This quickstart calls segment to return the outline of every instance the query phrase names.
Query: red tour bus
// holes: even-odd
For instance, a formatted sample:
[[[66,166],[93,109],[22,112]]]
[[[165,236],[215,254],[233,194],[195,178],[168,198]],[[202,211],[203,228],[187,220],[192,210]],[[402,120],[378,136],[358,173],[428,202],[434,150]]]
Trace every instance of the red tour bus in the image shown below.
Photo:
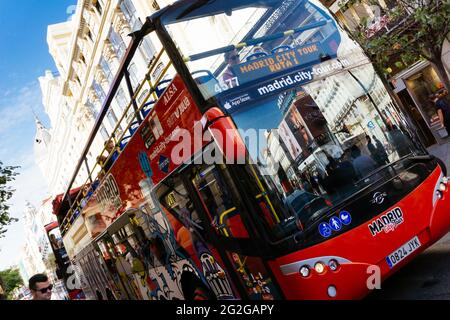
[[[111,138],[117,146],[97,180],[91,178],[69,211],[58,212],[65,243],[77,219],[83,219],[93,241],[73,257],[93,291],[108,288],[110,299],[352,299],[365,297],[379,280],[383,281],[447,233],[450,227],[448,184],[445,165],[438,159],[430,155],[418,140],[414,128],[387,91],[367,57],[339,26],[319,1],[260,0],[254,1],[231,0],[227,1],[178,1],[149,17],[140,31],[133,34],[133,39],[112,86],[84,152],[85,157],[123,77],[128,80],[127,68],[143,38],[159,39],[163,49],[152,61],[142,84],[130,93],[133,98],[126,112],[134,109],[136,122],[128,122],[127,128]],[[206,26],[217,33],[218,37],[206,40],[199,36]],[[145,100],[136,102],[140,92],[146,92]],[[72,181],[78,176],[81,160]]]

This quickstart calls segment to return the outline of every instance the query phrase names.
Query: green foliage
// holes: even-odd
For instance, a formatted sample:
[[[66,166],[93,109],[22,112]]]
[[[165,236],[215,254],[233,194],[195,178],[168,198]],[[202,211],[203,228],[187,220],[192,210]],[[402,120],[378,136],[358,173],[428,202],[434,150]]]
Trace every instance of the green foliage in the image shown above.
[[[447,35],[450,31],[450,0],[394,0],[394,7],[390,10],[383,10],[381,14],[387,17],[389,32],[386,30],[377,33],[373,36],[367,37],[368,26],[366,21],[361,21],[358,29],[353,34],[354,38],[359,42],[377,65],[378,69],[387,69],[391,63],[395,63],[399,56],[403,65],[406,66],[421,59],[425,59],[434,63],[448,87],[450,84],[445,72],[441,59],[442,48]],[[366,2],[364,3],[374,4],[373,0],[352,0],[351,4],[359,3]],[[395,61],[391,61],[391,57],[395,57]]]
[[[10,217],[9,212],[10,207],[8,201],[12,196],[15,190],[11,188],[8,184],[14,180],[18,174],[15,170],[19,167],[7,166],[3,166],[3,164],[0,160],[0,238],[2,238],[6,232],[6,226],[14,222],[18,221],[18,219]]]
[[[3,288],[5,292],[6,297],[11,300],[11,295],[14,289],[15,289],[22,286],[23,282],[20,276],[19,270],[17,269],[6,269],[8,270],[0,271],[0,277],[2,280],[3,284]]]

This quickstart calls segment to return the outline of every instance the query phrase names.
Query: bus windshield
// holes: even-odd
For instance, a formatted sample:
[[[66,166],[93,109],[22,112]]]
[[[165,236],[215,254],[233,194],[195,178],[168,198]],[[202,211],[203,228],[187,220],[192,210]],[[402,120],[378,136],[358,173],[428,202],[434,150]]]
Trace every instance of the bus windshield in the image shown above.
[[[205,100],[212,99],[225,113],[231,116],[248,148],[252,161],[258,168],[267,192],[290,213],[279,221],[290,224],[296,217],[298,228],[304,228],[349,196],[391,174],[391,167],[403,165],[402,159],[423,153],[415,141],[405,118],[394,103],[372,65],[358,45],[342,32],[323,5],[317,0],[258,1],[247,5],[241,1],[230,1],[229,8],[221,8],[208,15],[203,12],[200,4],[166,23],[166,28],[171,35]],[[215,35],[207,40],[198,36],[205,27]],[[254,146],[248,137],[253,131],[258,138]],[[289,228],[279,228],[283,237]],[[215,1],[202,3],[213,7]]]

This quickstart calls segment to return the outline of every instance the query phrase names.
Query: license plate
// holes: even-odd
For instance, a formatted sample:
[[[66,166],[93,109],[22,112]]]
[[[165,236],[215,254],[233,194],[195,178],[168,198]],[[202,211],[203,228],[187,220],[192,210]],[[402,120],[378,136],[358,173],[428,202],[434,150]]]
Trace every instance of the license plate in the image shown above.
[[[421,246],[421,244],[417,236],[416,236],[405,244],[390,254],[386,257],[387,264],[388,264],[390,268],[392,268],[397,264],[403,260]]]

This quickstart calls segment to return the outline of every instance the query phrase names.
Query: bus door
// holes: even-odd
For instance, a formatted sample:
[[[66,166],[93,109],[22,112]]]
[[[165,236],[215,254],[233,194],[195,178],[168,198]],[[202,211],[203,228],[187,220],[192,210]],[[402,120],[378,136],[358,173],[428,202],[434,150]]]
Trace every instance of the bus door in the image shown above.
[[[122,255],[118,252],[110,235],[106,233],[106,234],[97,241],[97,244],[108,270],[114,279],[116,284],[127,297],[127,299],[133,300],[137,300],[141,298],[140,292],[136,287],[132,278],[132,274],[131,267]]]
[[[207,213],[206,218],[214,230],[213,234],[223,251],[228,264],[232,269],[247,298],[254,300],[262,299],[267,300],[281,298],[279,291],[268,268],[262,258],[265,250],[258,234],[248,215],[249,207],[243,202],[242,191],[238,189],[233,181],[230,168],[224,164],[218,165],[200,165],[192,166],[188,178],[184,174],[185,180],[189,179],[189,183],[200,200],[203,211]],[[269,210],[264,201],[260,201],[261,210],[270,216]],[[254,197],[260,199],[264,198],[264,194],[261,192]]]
[[[224,270],[229,269],[224,260],[224,255],[217,248],[217,244],[211,241],[211,228],[201,209],[201,204],[192,189],[184,171],[171,175],[158,186],[156,191],[162,210],[161,212],[170,225],[170,237],[175,242],[172,249],[167,248],[167,252],[172,251],[174,255],[192,261],[197,267],[199,272],[188,276],[182,276],[180,281],[184,297],[188,300],[202,298],[196,293],[201,292],[206,299],[218,299],[223,300],[239,298],[242,293],[234,286],[229,273]],[[202,282],[208,286],[206,289]],[[183,281],[184,277],[188,281]]]
[[[133,283],[133,287],[136,291],[140,299],[152,299],[158,297],[161,299],[178,299],[178,292],[173,290],[167,289],[164,286],[161,288],[165,295],[161,295],[160,292],[156,292],[158,284],[153,281],[152,276],[154,273],[158,274],[156,260],[150,261],[149,256],[149,252],[152,248],[152,243],[147,237],[144,228],[150,228],[145,212],[134,209],[130,209],[119,217],[109,228],[108,232],[111,236],[114,242],[116,251],[120,259],[120,267],[125,272],[128,279],[132,279]]]

